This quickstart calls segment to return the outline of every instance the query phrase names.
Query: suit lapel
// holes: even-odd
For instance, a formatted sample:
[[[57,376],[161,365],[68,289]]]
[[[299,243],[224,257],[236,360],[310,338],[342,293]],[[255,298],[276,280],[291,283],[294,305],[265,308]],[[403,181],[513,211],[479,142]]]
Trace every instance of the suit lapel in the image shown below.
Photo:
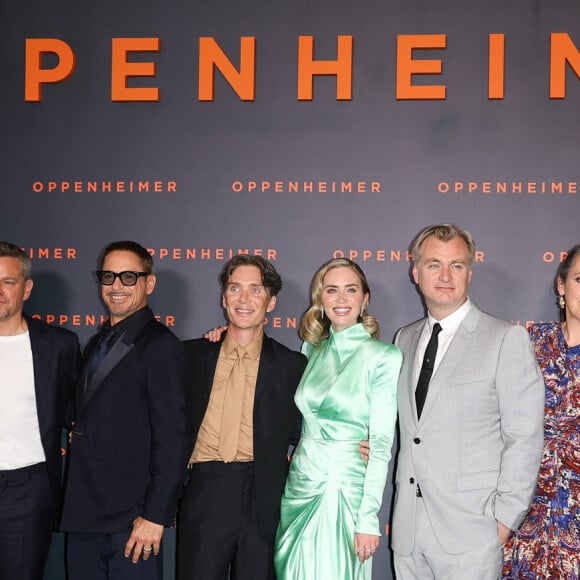
[[[219,355],[225,334],[220,341],[216,343],[209,343],[208,345],[210,348],[209,354],[205,357],[206,373],[206,385],[205,383],[206,392],[205,394],[209,396],[212,390],[215,373]]]
[[[90,353],[86,360],[81,381],[82,388],[77,405],[77,412],[80,413],[88,404],[104,381],[111,372],[132,350],[135,342],[141,333],[142,329],[154,319],[152,311],[147,307],[145,312],[140,315],[138,322],[134,320],[134,324],[125,330],[119,337],[96,370],[90,381],[87,382],[88,363],[90,359]]]
[[[439,393],[449,385],[458,364],[463,360],[465,353],[474,337],[474,332],[477,327],[481,313],[475,304],[474,304],[459,326],[445,354],[433,376],[429,385],[429,392],[422,412],[421,423],[431,410]]]
[[[423,324],[418,324],[410,339],[409,356],[404,367],[406,375],[402,378],[403,384],[409,385],[407,393],[409,404],[415,424],[418,423],[417,411],[415,397],[415,391],[416,385],[413,379],[413,372],[419,340],[425,324],[427,324],[427,319],[425,319]]]
[[[253,413],[253,430],[254,458],[260,454],[269,437],[269,429],[264,423],[268,423],[268,417],[271,409],[264,407],[271,399],[263,397],[265,393],[275,386],[271,378],[274,367],[274,357],[273,348],[270,340],[264,333],[255,390]]]
[[[96,370],[90,381],[87,383],[86,373],[84,379],[86,387],[84,394],[81,398],[81,405],[80,410],[83,410],[94,395],[103,381],[108,375],[133,348],[134,344],[128,344],[124,342],[125,336],[125,332],[117,341],[105,357],[102,362]]]
[[[263,338],[258,371],[256,382],[254,405],[254,414],[256,409],[256,405],[270,381],[269,378],[273,368],[273,349],[269,338],[264,334]]]
[[[51,376],[48,369],[52,370],[51,360],[53,356],[53,344],[48,335],[48,333],[42,332],[42,326],[37,324],[33,319],[26,317],[31,345],[33,362],[34,384],[35,391],[37,412],[42,441],[46,440],[45,439],[44,427],[48,421],[47,415],[49,410],[50,401],[47,397],[48,390],[46,387],[51,381]]]

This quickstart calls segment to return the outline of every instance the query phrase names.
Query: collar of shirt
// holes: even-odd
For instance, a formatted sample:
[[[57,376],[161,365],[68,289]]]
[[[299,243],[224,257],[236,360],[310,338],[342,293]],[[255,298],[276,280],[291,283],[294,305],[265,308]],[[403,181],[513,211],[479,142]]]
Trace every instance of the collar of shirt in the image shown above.
[[[249,358],[253,360],[258,360],[260,356],[262,347],[263,338],[263,334],[249,344],[242,348],[229,333],[226,333],[222,347],[224,352],[228,358],[237,358],[235,351],[238,349],[247,352]]]
[[[106,353],[108,353],[121,336],[142,324],[144,319],[151,317],[151,310],[147,305],[122,320],[111,327],[110,319],[105,322],[102,326],[98,341],[100,342],[98,343],[107,342]]]
[[[434,324],[438,322],[443,329],[439,335],[439,340],[449,335],[452,337],[467,314],[473,305],[472,301],[468,297],[466,302],[451,314],[441,320],[437,320],[428,312],[428,324],[426,330],[428,335],[431,335]]]
[[[145,317],[148,317],[151,310],[147,305],[122,320],[113,326],[111,326],[110,319],[105,322],[102,327],[102,333],[112,333],[119,334],[128,329],[134,324],[140,324]]]
[[[414,384],[417,383],[423,361],[424,354],[431,335],[434,324],[438,322],[442,329],[438,336],[438,347],[434,367],[433,374],[435,373],[461,323],[474,304],[468,297],[467,301],[460,307],[451,314],[441,320],[437,320],[429,313],[421,334],[414,363]]]

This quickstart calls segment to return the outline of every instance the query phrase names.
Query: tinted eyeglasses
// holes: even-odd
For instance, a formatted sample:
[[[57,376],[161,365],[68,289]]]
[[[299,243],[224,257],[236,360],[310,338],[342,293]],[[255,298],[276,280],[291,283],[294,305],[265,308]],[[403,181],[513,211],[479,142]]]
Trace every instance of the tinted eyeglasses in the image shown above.
[[[121,282],[124,286],[133,286],[136,284],[139,277],[144,277],[150,275],[150,273],[146,272],[125,271],[119,272],[115,272],[107,270],[100,270],[95,272],[97,278],[100,284],[108,286],[113,285],[116,278],[119,278]]]

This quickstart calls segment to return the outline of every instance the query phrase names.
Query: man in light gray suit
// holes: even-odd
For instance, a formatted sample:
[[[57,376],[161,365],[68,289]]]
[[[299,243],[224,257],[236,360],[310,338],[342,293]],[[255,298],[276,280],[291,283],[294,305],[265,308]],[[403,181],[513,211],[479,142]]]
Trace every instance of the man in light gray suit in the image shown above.
[[[400,329],[395,341],[405,355],[398,388],[398,403],[400,435],[392,541],[397,580],[417,579],[466,580],[497,579],[501,572],[504,542],[522,521],[532,499],[538,473],[543,441],[544,386],[527,333],[524,329],[484,313],[470,300],[467,293],[472,274],[474,243],[470,234],[450,224],[427,227],[416,238],[412,251],[414,280],[421,290],[428,312],[428,317]]]

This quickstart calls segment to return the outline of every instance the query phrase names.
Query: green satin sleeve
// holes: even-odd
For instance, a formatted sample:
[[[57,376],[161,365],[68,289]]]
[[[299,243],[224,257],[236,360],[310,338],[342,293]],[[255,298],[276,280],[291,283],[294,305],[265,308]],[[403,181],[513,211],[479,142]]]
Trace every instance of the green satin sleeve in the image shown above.
[[[369,427],[369,438],[371,451],[364,480],[363,495],[359,509],[355,526],[355,532],[376,535],[380,535],[378,514],[382,501],[391,453],[397,410],[396,397],[397,383],[402,362],[402,355],[398,348],[391,344],[379,343],[373,343],[379,346],[371,359],[369,359],[363,374],[366,381],[370,402]]]

